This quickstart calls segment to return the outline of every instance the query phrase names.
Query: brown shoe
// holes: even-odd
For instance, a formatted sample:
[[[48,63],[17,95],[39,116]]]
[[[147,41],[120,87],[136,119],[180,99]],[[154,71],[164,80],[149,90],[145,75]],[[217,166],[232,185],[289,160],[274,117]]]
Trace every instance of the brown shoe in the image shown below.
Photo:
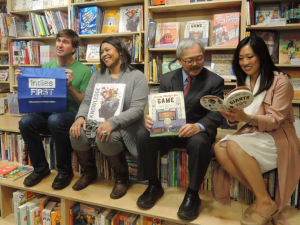
[[[92,182],[96,180],[97,180],[97,171],[91,173],[85,172],[83,172],[81,176],[72,187],[73,189],[77,191],[81,190],[85,188]]]
[[[118,199],[124,196],[127,192],[129,184],[129,180],[127,179],[123,180],[117,180],[116,179],[115,184],[111,193],[110,196],[113,199]]]

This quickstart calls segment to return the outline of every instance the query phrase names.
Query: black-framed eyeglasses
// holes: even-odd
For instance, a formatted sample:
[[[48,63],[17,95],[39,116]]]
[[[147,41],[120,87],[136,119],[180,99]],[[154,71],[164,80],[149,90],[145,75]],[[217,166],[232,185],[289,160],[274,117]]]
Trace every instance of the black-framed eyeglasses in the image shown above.
[[[185,60],[181,58],[181,60],[187,64],[188,65],[192,65],[194,62],[199,63],[203,62],[204,60],[204,56],[203,55],[199,55],[197,58],[193,59],[187,59]]]

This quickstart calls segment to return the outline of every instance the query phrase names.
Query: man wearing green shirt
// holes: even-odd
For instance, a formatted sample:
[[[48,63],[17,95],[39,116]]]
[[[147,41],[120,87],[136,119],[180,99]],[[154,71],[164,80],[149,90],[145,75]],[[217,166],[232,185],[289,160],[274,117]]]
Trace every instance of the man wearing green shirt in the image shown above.
[[[49,165],[46,159],[41,137],[40,134],[51,134],[55,142],[56,156],[56,164],[58,172],[51,186],[55,189],[63,189],[69,185],[74,175],[73,174],[71,160],[71,155],[72,149],[69,137],[69,130],[74,121],[80,104],[84,98],[84,94],[91,76],[91,72],[89,68],[81,63],[73,59],[72,55],[75,53],[80,41],[79,36],[72,30],[66,29],[58,32],[56,39],[56,47],[57,59],[51,62],[44,64],[41,68],[49,68],[66,67],[67,89],[67,112],[59,113],[35,113],[26,115],[20,120],[19,125],[20,132],[28,148],[30,160],[35,170],[24,180],[24,185],[29,186],[33,186],[39,183],[42,179],[50,174]],[[15,74],[20,75],[22,71],[16,70]]]

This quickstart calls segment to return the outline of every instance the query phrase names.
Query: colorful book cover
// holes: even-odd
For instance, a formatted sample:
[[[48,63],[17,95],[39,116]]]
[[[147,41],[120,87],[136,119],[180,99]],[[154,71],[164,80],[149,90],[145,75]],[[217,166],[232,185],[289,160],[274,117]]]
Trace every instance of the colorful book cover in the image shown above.
[[[143,6],[141,5],[137,5],[133,6],[130,6],[120,7],[120,15],[119,32],[131,32],[142,31],[143,29]]]
[[[255,4],[255,8],[254,12],[255,18],[255,24],[258,25],[269,25],[271,19],[276,19],[281,18],[281,3],[279,2],[275,2],[273,3],[267,3],[259,4]]]
[[[152,117],[153,125],[150,131],[150,137],[165,136],[177,136],[179,130],[182,126],[186,124],[186,118],[184,100],[183,92],[168,92],[164,93],[152,94],[148,95],[149,111],[149,115]]]
[[[62,225],[61,211],[59,210],[57,211],[52,211],[51,214],[51,225]]]
[[[255,35],[261,37],[265,42],[267,46],[271,57],[275,65],[279,63],[279,33],[276,31],[262,31],[256,30],[258,31],[251,31],[251,35]]]
[[[171,22],[167,23],[157,23],[156,35],[155,42],[155,48],[176,48],[179,43],[179,34],[180,26],[179,22]]]
[[[234,13],[229,13],[215,14],[213,23],[214,22],[212,38],[212,45],[215,46],[237,46],[239,41],[239,37],[240,17],[240,12],[232,12]]]
[[[160,5],[165,5],[166,4],[166,0],[153,0],[153,6]]]
[[[2,177],[12,171],[18,168],[16,167],[18,166],[1,166],[0,169],[0,177]]]
[[[96,6],[91,6],[93,7],[88,7],[80,8],[80,12],[79,10],[80,16],[80,34],[84,35],[85,34],[97,34],[97,23],[96,18],[98,11],[98,7]]]
[[[211,66],[214,72],[225,79],[236,79],[236,78],[232,69],[232,66],[233,54],[212,54],[212,57]]]
[[[102,29],[102,33],[116,33],[118,32],[120,17],[120,11],[118,10],[105,10],[104,13],[103,24]]]
[[[108,120],[109,118],[120,114],[123,108],[124,97],[125,93],[125,89],[126,85],[125,84],[113,83],[97,83],[95,85],[93,94],[88,114],[87,119],[99,122],[104,122]]]
[[[299,60],[300,56],[300,31],[292,30],[288,31],[282,31],[280,32],[279,45],[279,64],[293,64],[292,61],[295,60]]]
[[[169,66],[170,62],[174,61],[177,57],[176,55],[163,55],[162,58],[162,74],[164,74],[168,72],[173,71],[177,69],[182,67],[178,60],[177,60],[173,63],[170,65],[170,69]]]
[[[19,166],[19,167],[7,174],[2,177],[2,179],[10,181],[14,181],[28,174],[33,171],[33,168],[31,167],[23,166]]]
[[[86,61],[86,57],[87,47],[86,45],[79,45],[78,48],[78,61]]]
[[[86,61],[91,62],[100,62],[100,44],[89,44],[87,45],[86,56]]]
[[[203,45],[208,46],[209,44],[209,20],[196,20],[192,21],[186,21],[185,23],[184,34],[184,38],[195,38],[200,40],[205,44]]]
[[[146,48],[154,48],[155,44],[156,25],[156,22],[152,19],[149,17],[148,20],[147,31],[146,44]]]

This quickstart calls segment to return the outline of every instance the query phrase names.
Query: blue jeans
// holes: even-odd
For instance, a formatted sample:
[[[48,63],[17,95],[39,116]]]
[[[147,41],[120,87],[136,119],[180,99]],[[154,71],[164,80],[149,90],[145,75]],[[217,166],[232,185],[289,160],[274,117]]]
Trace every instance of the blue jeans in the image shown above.
[[[45,156],[44,148],[42,143],[41,134],[47,135],[51,135],[55,142],[56,150],[56,158],[58,173],[66,174],[72,171],[71,156],[72,149],[69,136],[69,130],[75,120],[76,112],[64,112],[62,113],[43,113],[29,114],[23,117],[19,122],[19,126],[20,132],[28,148],[30,159],[33,166],[35,172],[40,172],[49,166]]]

